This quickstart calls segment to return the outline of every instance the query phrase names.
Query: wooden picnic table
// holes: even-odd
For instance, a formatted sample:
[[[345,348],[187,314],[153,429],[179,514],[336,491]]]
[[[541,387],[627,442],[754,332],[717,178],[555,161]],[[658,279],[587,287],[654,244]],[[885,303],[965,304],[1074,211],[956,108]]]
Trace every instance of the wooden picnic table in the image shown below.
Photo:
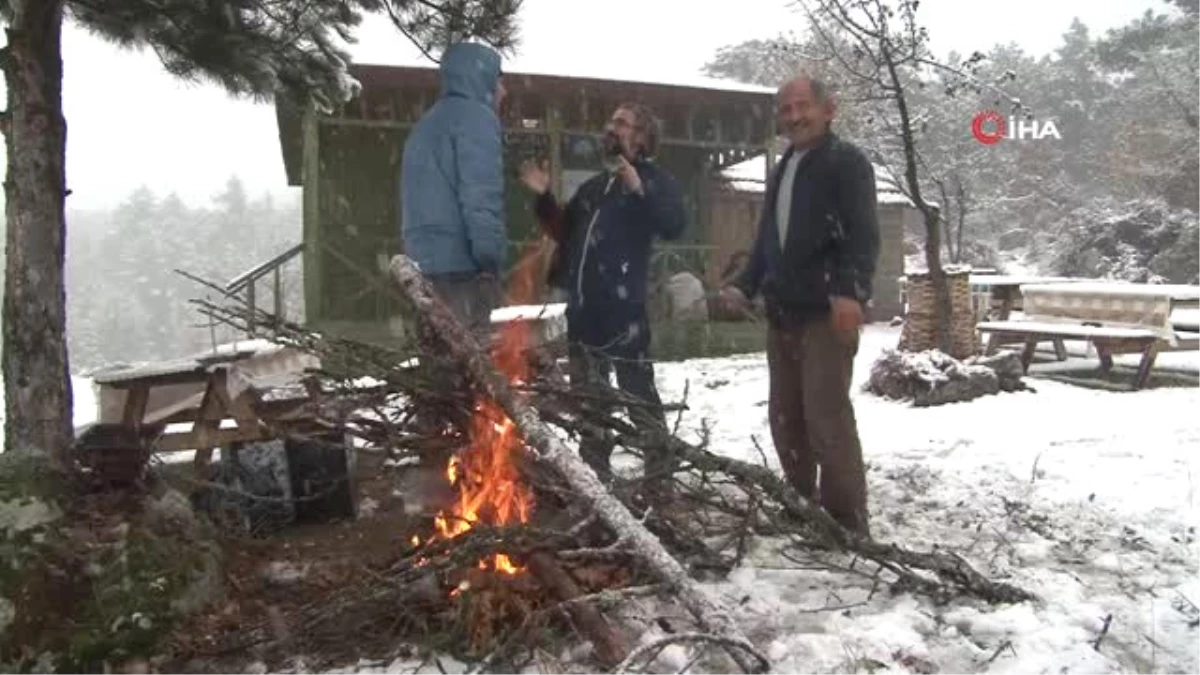
[[[269,440],[290,429],[310,429],[315,423],[312,407],[315,394],[304,370],[320,366],[313,356],[259,340],[220,346],[214,353],[100,372],[92,378],[98,388],[98,424],[121,425],[149,444],[152,453],[195,450],[194,464],[198,473],[207,474],[213,450],[247,442]],[[171,430],[173,425],[191,425],[188,430]]]
[[[1079,279],[1063,277],[1020,275],[970,275],[969,282],[973,293],[981,293],[990,296],[990,305],[984,309],[994,311],[996,320],[1008,320],[1013,310],[1018,308],[1022,300],[1022,287],[1031,285],[1054,284],[1071,284],[1084,281]]]
[[[1068,283],[1038,283],[1021,286],[1024,321],[1003,320],[983,322],[978,325],[980,331],[992,334],[989,343],[999,337],[1024,341],[1026,345],[1023,361],[1028,366],[1038,342],[1047,340],[1084,339],[1095,345],[1104,372],[1112,368],[1112,355],[1123,353],[1140,353],[1142,358],[1134,384],[1135,390],[1143,387],[1159,351],[1175,349],[1194,349],[1199,343],[1195,333],[1182,333],[1171,316],[1178,310],[1193,310],[1200,306],[1200,286],[1164,285],[1093,281],[1075,281]]]
[[[973,298],[982,296],[986,300],[974,302],[977,321],[983,320],[1008,321],[1011,317],[1013,310],[1023,308],[1021,287],[1032,285],[1058,283],[1066,284],[1079,282],[1083,280],[1063,277],[1021,275],[972,275],[969,279]],[[1019,337],[1000,332],[993,332],[985,348],[985,354],[993,354],[1002,346],[1024,341]],[[1063,338],[1051,339],[1058,361],[1066,360],[1067,354]]]

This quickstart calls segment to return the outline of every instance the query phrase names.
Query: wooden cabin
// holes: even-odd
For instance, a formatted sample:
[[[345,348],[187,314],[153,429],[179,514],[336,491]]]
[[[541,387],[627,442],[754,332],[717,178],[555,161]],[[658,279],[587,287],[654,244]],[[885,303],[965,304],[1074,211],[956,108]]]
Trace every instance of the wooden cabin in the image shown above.
[[[769,142],[774,130],[774,93],[772,89],[712,81],[685,85],[583,78],[507,72],[504,79],[509,94],[502,114],[506,135],[508,225],[512,246],[508,264],[542,264],[536,252],[540,239],[528,195],[517,176],[524,159],[548,158],[557,195],[568,197],[579,183],[601,168],[600,135],[613,110],[622,102],[636,101],[652,107],[664,122],[659,161],[683,183],[690,222],[682,241],[657,247],[655,275],[670,274],[685,268],[710,281],[729,256],[712,243],[722,241],[726,220],[712,217],[724,192],[712,188],[721,171],[755,156],[764,157],[763,172],[771,162]],[[276,106],[281,146],[289,185],[303,187],[303,263],[305,323],[327,330],[348,329],[356,336],[393,335],[402,330],[386,274],[386,262],[401,250],[399,179],[402,150],[407,132],[440,94],[437,68],[360,65],[350,69],[362,88],[356,97],[331,113],[318,113],[278,99]]]

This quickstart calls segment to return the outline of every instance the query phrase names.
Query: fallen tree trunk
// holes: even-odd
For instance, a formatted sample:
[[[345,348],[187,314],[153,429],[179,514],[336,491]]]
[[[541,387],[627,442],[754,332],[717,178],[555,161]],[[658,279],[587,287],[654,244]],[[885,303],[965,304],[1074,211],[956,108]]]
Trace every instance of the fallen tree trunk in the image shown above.
[[[506,379],[497,372],[475,338],[456,321],[445,306],[436,299],[415,263],[402,255],[392,258],[390,272],[416,310],[446,344],[450,357],[463,364],[482,391],[501,407],[519,430],[536,463],[547,465],[557,472],[571,488],[618,536],[618,541],[626,546],[663,582],[670,588],[703,628],[724,639],[731,657],[745,672],[766,672],[771,664],[742,634],[725,608],[701,589],[655,537],[603,485],[592,470],[555,435],[532,407],[514,393]]]
[[[672,444],[671,452],[685,464],[699,471],[722,473],[734,479],[749,494],[756,490],[780,508],[780,514],[797,528],[791,531],[817,547],[849,553],[871,561],[893,572],[899,579],[899,586],[906,586],[942,601],[953,597],[956,589],[992,603],[1015,603],[1038,599],[1034,595],[1018,587],[989,579],[975,569],[959,555],[947,550],[914,551],[893,543],[883,543],[845,529],[825,511],[802,496],[782,478],[766,467],[719,455],[692,445],[676,437],[669,437],[666,442]],[[645,438],[628,421],[608,417],[604,428],[617,433],[617,442],[629,448],[653,452],[663,440]],[[548,413],[566,429],[596,429],[589,421],[571,423],[552,410]],[[942,583],[921,574],[917,570],[932,572]]]
[[[539,551],[530,556],[528,562],[531,570],[548,585],[562,603],[566,603],[566,611],[590,640],[600,661],[610,668],[616,667],[628,657],[630,649],[621,635],[614,630],[597,608],[590,604],[570,602],[584,595],[569,575],[563,570],[549,553]]]
[[[782,506],[786,515],[807,526],[810,534],[816,541],[862,556],[890,569],[910,584],[935,596],[944,595],[948,589],[943,589],[916,574],[909,568],[924,569],[976,596],[991,602],[1017,603],[1037,599],[1030,593],[1013,585],[989,580],[959,556],[951,552],[935,550],[927,552],[911,551],[896,545],[878,542],[841,527],[828,513],[804,498],[778,476],[766,468],[695,448],[681,441],[675,441],[675,451],[680,459],[703,471],[720,471],[738,479],[758,485],[773,499]]]

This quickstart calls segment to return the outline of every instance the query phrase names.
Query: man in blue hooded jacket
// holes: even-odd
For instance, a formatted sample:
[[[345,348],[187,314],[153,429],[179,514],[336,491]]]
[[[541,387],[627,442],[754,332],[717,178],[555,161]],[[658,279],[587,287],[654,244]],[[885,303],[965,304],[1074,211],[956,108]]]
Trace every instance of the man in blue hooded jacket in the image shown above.
[[[499,273],[506,257],[507,238],[504,217],[505,210],[502,125],[497,112],[505,94],[501,76],[501,57],[487,45],[457,42],[444,52],[440,67],[441,96],[413,128],[406,141],[402,158],[401,181],[402,229],[405,253],[417,263],[441,300],[482,340],[489,336],[490,314],[500,299]]]

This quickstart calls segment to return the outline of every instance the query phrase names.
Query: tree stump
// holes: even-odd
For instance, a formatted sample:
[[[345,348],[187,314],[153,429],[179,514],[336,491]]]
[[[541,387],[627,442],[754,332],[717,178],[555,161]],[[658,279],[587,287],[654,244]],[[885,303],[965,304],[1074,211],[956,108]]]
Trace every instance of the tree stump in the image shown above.
[[[906,352],[920,352],[932,349],[941,349],[938,337],[939,314],[936,294],[929,273],[923,272],[907,274],[907,296],[908,306],[899,346],[900,350]],[[950,355],[958,359],[964,359],[975,355],[978,350],[968,270],[945,271],[946,281],[950,290],[952,309]]]

